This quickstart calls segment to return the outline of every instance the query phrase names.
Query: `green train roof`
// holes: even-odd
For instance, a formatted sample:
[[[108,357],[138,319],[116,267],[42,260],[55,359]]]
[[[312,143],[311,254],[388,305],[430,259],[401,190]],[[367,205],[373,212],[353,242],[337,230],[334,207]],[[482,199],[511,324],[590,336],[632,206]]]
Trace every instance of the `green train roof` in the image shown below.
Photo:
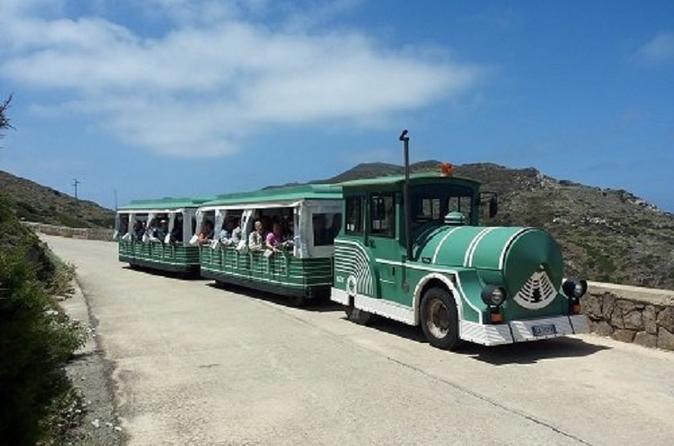
[[[303,200],[309,200],[342,199],[342,194],[341,187],[337,185],[323,184],[308,184],[304,185],[277,187],[248,192],[219,195],[216,199],[203,203],[202,206],[232,205],[241,204],[272,202],[283,202]]]
[[[384,176],[346,181],[337,184],[343,187],[348,188],[386,186],[393,186],[404,183],[405,175],[391,175],[389,176]],[[427,172],[421,173],[410,174],[410,183],[415,184],[429,182],[445,182],[468,183],[472,185],[479,185],[480,183],[474,180],[466,178],[454,176],[444,176],[439,173],[432,173]]]
[[[156,209],[158,210],[188,208],[192,207],[195,208],[207,201],[212,199],[212,197],[204,198],[180,198],[166,197],[159,199],[137,200],[132,200],[127,205],[119,207],[117,211],[148,210]]]

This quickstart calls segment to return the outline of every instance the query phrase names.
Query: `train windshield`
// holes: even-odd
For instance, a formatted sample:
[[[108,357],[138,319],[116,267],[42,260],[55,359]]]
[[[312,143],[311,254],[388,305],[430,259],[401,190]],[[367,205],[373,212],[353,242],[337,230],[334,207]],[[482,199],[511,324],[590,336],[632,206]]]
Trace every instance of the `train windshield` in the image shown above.
[[[461,212],[464,216],[466,222],[473,222],[473,209],[474,193],[472,188],[462,186],[439,184],[427,184],[425,185],[414,186],[410,188],[412,223],[415,228],[427,223],[432,222],[442,223],[447,213],[452,211]]]

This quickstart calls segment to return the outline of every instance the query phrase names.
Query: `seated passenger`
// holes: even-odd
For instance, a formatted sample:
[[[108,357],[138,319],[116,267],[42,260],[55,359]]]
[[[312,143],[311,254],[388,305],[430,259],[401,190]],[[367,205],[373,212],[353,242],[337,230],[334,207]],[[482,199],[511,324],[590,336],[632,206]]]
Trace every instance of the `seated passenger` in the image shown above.
[[[241,230],[234,220],[231,219],[226,221],[223,228],[220,232],[218,239],[223,246],[237,246],[241,240],[242,234]]]
[[[213,239],[214,233],[214,225],[210,220],[206,220],[203,224],[200,232],[198,235],[197,242],[202,245],[209,243]]]
[[[168,232],[168,221],[165,219],[161,219],[159,223],[155,229],[154,230],[153,237],[163,242]]]
[[[282,238],[283,242],[287,248],[292,249],[294,246],[294,223],[292,219],[285,220],[285,228]]]
[[[234,246],[238,245],[242,240],[243,236],[243,235],[242,231],[238,223],[238,220],[232,220],[232,225],[233,229],[232,230],[230,240],[231,238],[231,244]]]
[[[173,230],[171,231],[171,235],[170,240],[173,242],[183,243],[183,225],[182,216],[178,215],[175,220]]]
[[[260,220],[256,220],[254,226],[255,230],[249,235],[248,244],[248,248],[252,251],[261,251],[264,249],[265,241],[263,225]]]
[[[282,235],[281,226],[279,223],[273,223],[273,227],[272,231],[268,233],[265,239],[265,244],[266,248],[276,253],[284,244],[282,239]]]
[[[134,224],[133,230],[132,237],[134,241],[141,241],[143,236],[145,232],[144,222],[137,220]]]
[[[150,223],[146,231],[147,240],[149,241],[156,242],[161,240],[159,236],[161,235],[160,230],[160,221],[158,218],[154,218]]]

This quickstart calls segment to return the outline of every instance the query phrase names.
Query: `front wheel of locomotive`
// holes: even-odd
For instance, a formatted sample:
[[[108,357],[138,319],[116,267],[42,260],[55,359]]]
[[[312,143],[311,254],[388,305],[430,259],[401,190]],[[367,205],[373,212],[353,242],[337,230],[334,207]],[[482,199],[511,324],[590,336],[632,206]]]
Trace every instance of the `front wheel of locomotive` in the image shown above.
[[[456,303],[450,293],[446,289],[434,287],[426,291],[423,296],[421,304],[421,325],[425,336],[431,345],[438,348],[452,350],[456,348],[460,345],[458,318]]]

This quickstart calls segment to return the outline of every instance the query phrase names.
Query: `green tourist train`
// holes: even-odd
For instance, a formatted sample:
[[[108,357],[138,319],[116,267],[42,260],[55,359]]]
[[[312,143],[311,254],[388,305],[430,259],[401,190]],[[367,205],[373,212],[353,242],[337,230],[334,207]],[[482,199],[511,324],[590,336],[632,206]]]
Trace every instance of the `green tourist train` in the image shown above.
[[[478,226],[482,203],[478,182],[449,176],[425,174],[409,176],[409,211],[403,204],[403,189],[406,182],[402,175],[342,183],[345,226],[335,242],[333,300],[344,305],[349,318],[360,323],[368,323],[375,314],[413,325],[420,325],[430,343],[441,348],[454,348],[463,340],[485,345],[493,345],[542,339],[587,331],[587,321],[580,313],[579,299],[585,293],[586,285],[583,281],[563,281],[563,263],[559,246],[547,232],[535,228]],[[495,200],[486,203],[493,214],[496,209]],[[409,256],[405,227],[410,226]]]
[[[489,346],[544,339],[588,331],[587,320],[580,312],[580,299],[587,291],[587,282],[580,280],[563,278],[563,262],[560,247],[549,234],[542,229],[523,227],[480,227],[480,216],[484,207],[491,218],[496,215],[498,206],[496,194],[481,194],[479,182],[453,177],[453,166],[446,164],[435,174],[409,175],[409,138],[405,129],[399,138],[403,143],[405,175],[342,182],[344,227],[335,241],[334,282],[331,299],[345,306],[348,319],[367,324],[375,314],[412,325],[420,325],[428,341],[436,347],[452,349],[466,341]]]
[[[201,276],[225,284],[233,284],[287,296],[294,305],[301,305],[308,299],[325,296],[343,305],[348,319],[366,325],[379,316],[420,327],[431,345],[452,350],[465,341],[488,346],[553,338],[588,331],[587,319],[580,312],[580,300],[588,289],[585,280],[564,279],[561,248],[545,230],[531,227],[499,227],[479,225],[482,215],[495,216],[498,210],[497,195],[481,191],[479,182],[454,176],[451,165],[440,165],[437,172],[409,175],[408,138],[403,132],[406,174],[350,181],[337,184],[316,184],[265,189],[253,192],[222,195],[210,201],[165,199],[132,203],[118,211],[119,259],[132,264],[174,271],[200,271]]]
[[[305,186],[282,187],[247,193],[223,195],[214,200],[202,204],[197,213],[197,228],[201,228],[201,234],[195,234],[196,242],[200,247],[201,275],[219,282],[244,286],[287,296],[298,306],[307,299],[329,295],[332,286],[334,241],[341,225],[341,187],[328,185],[303,185]],[[257,234],[261,240],[256,244],[253,239]],[[258,230],[262,229],[265,233],[256,234],[256,225]],[[209,237],[212,227],[217,228]]]
[[[133,267],[145,267],[163,271],[193,274],[199,273],[200,264],[198,248],[190,245],[189,241],[194,231],[196,208],[207,199],[188,199],[163,198],[155,200],[135,200],[117,210],[116,217],[116,227],[115,236],[119,245],[119,261],[128,263]]]

